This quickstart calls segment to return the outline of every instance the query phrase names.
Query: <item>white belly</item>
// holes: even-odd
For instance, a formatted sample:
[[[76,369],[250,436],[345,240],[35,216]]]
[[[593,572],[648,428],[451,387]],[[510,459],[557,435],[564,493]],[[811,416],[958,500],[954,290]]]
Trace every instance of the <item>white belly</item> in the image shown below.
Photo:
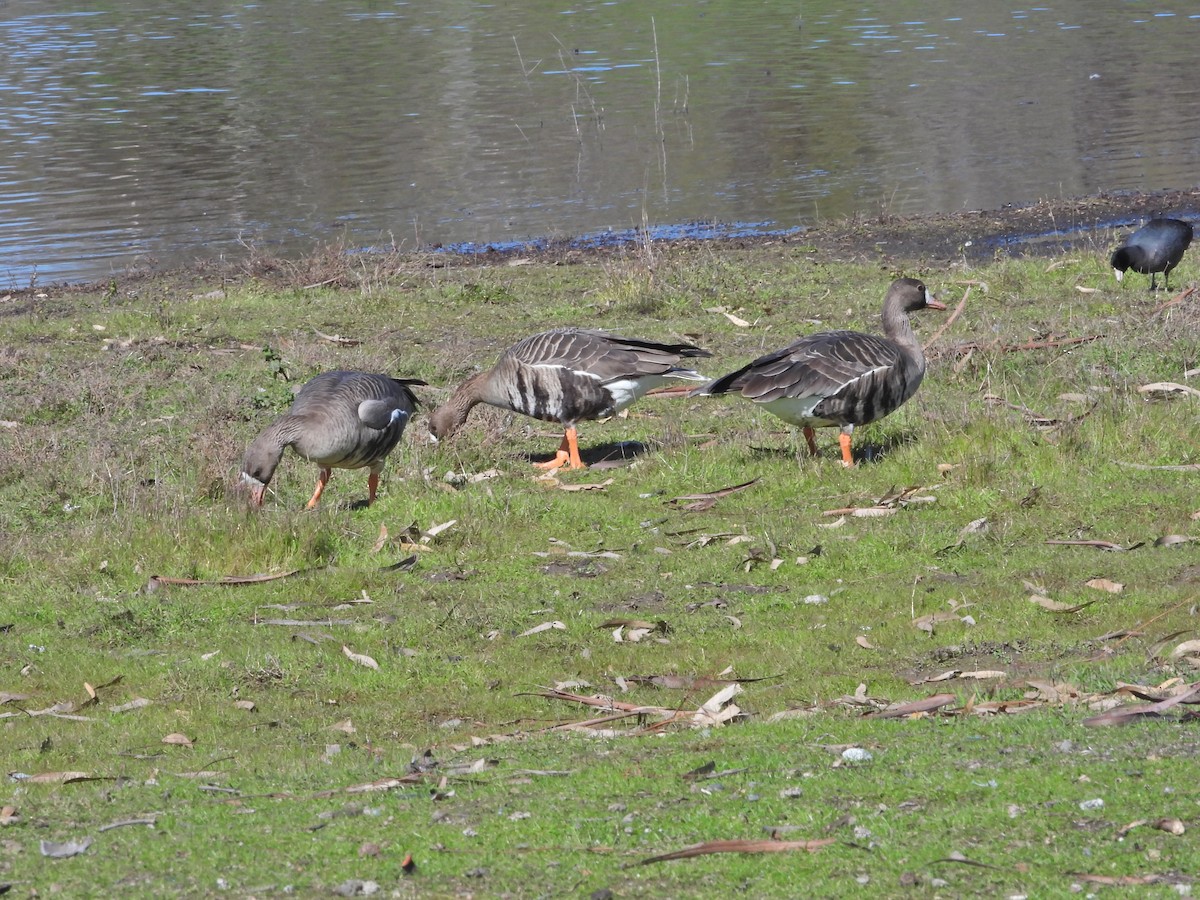
[[[825,398],[817,396],[796,398],[781,398],[761,404],[766,410],[784,421],[797,426],[819,427],[836,425],[837,422],[813,416],[813,409]]]

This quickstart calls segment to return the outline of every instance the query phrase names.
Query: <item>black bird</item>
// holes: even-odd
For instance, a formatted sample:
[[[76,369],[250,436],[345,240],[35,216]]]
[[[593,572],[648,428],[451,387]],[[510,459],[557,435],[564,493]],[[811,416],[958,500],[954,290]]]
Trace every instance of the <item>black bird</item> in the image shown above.
[[[1168,289],[1169,274],[1178,264],[1193,238],[1193,227],[1190,223],[1171,218],[1158,218],[1150,221],[1144,226],[1131,234],[1112,256],[1111,263],[1117,280],[1121,281],[1126,270],[1131,269],[1138,273],[1151,275],[1150,291],[1156,290],[1155,273],[1162,272],[1164,276],[1164,289]]]
[[[924,309],[946,310],[921,281],[903,277],[893,282],[884,299],[882,318],[885,337],[848,330],[831,331],[805,336],[787,347],[758,358],[741,369],[717,379],[695,392],[698,396],[735,392],[762,405],[769,411],[790,424],[801,426],[811,453],[817,454],[813,427],[839,426],[843,464],[852,467],[851,436],[854,426],[873,422],[895,411],[915,393],[924,376],[926,365],[920,344],[912,330],[908,313]]]
[[[385,459],[397,444],[417,405],[417,400],[409,386],[427,384],[418,379],[397,379],[386,375],[349,371],[331,371],[315,376],[302,387],[289,410],[265,429],[246,451],[241,479],[250,489],[252,503],[258,507],[287,446],[291,446],[298,455],[320,466],[316,488],[306,508],[315,507],[334,468],[352,469],[369,468],[369,504],[374,502]]]

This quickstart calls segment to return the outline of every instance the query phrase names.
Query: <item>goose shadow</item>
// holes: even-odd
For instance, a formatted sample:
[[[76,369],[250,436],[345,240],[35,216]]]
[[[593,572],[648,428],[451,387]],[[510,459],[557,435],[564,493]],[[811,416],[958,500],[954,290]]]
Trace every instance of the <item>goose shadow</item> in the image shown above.
[[[878,441],[854,443],[852,447],[852,453],[855,464],[873,464],[882,462],[892,451],[916,442],[916,434],[911,432],[895,432]],[[773,447],[751,446],[748,451],[756,458],[794,459],[801,463],[808,460],[840,459],[840,453],[836,442],[829,448],[818,443],[818,453],[814,458],[803,443],[799,442],[793,446]]]
[[[651,447],[643,442],[630,440],[606,443],[580,449],[580,459],[590,468],[618,468],[631,464],[634,460],[650,451]],[[523,455],[527,461],[534,464],[548,461],[556,457],[553,453],[532,453]]]

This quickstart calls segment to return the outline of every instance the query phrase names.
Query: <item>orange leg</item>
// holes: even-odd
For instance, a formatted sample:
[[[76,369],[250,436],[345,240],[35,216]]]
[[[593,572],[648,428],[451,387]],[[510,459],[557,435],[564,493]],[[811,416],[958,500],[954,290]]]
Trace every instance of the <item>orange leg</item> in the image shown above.
[[[808,445],[811,455],[816,456],[818,452],[815,440],[814,428],[807,426],[803,427],[803,433]]]
[[[843,432],[839,436],[839,440],[841,447],[843,465],[847,467],[853,467],[854,463],[851,448],[851,435]]]
[[[380,479],[380,473],[372,471],[369,475],[368,480],[369,495],[368,500],[368,505],[374,504]]]
[[[565,433],[562,441],[553,459],[543,462],[533,464],[535,468],[546,470],[554,470],[560,468],[568,463],[570,459],[570,446],[567,435]]]
[[[327,467],[320,467],[316,487],[312,496],[305,508],[309,510],[313,509],[318,503],[323,491],[331,476],[331,469]]]
[[[574,469],[587,468],[581,459],[579,451],[576,428],[573,426],[566,429],[564,438],[568,447],[569,462],[568,467]]]
[[[579,452],[577,434],[577,429],[573,426],[565,429],[563,438],[554,458],[545,462],[532,464],[537,468],[548,470],[554,470],[565,466],[571,469],[586,468],[586,464],[582,461]]]

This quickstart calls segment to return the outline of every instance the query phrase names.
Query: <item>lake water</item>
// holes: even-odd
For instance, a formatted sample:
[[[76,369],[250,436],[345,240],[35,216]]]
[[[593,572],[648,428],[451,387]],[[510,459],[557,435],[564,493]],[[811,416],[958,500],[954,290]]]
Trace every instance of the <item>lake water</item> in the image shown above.
[[[353,246],[481,245],[701,222],[780,230],[852,214],[946,212],[1094,193],[1194,188],[1200,173],[1200,8],[1183,0],[1073,0],[1020,7],[1006,0],[836,2],[764,0],[598,0],[294,1],[82,4],[65,0],[9,0],[0,10],[0,286],[103,279],[132,267],[172,267],[249,251],[291,256],[338,238]]]

